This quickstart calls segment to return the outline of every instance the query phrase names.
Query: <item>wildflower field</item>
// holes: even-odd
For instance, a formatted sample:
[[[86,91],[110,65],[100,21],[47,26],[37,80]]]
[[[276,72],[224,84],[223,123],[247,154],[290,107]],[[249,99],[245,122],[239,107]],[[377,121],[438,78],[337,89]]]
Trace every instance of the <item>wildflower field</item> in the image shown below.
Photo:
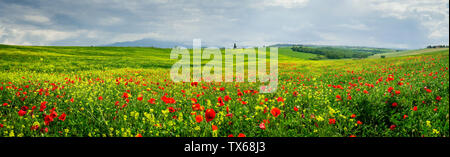
[[[259,93],[259,83],[217,83],[195,82],[175,83],[170,80],[169,71],[175,60],[170,60],[170,49],[119,47],[49,47],[0,45],[0,137],[196,137],[358,137],[449,137],[449,49],[441,49],[407,56],[365,59],[317,60],[307,60],[315,55],[298,52],[293,52],[288,48],[279,48],[279,74],[278,91],[266,94]]]

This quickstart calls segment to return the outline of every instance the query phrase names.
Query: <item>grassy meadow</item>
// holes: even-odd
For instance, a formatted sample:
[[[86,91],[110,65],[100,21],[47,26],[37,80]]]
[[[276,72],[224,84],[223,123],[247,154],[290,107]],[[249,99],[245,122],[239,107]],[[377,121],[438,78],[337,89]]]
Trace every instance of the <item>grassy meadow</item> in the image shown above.
[[[195,82],[175,83],[170,80],[169,71],[176,60],[170,60],[170,49],[135,47],[53,47],[0,45],[0,137],[181,137],[373,137],[449,137],[449,49],[426,49],[377,54],[372,58],[362,59],[311,60],[318,55],[293,51],[288,47],[279,48],[279,71],[278,91],[268,94],[261,94],[258,90],[261,83],[219,83]],[[387,55],[382,59],[377,55]]]

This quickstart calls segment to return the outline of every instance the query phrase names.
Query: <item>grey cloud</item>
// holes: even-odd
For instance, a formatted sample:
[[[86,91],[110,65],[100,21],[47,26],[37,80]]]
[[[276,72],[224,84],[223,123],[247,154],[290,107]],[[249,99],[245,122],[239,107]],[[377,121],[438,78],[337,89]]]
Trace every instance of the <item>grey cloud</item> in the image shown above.
[[[228,46],[235,41],[247,46],[265,45],[269,43],[299,43],[334,44],[385,47],[414,48],[424,47],[428,44],[448,44],[448,1],[443,11],[434,12],[432,8],[442,8],[442,3],[438,1],[416,3],[405,1],[405,8],[412,11],[399,12],[383,5],[391,1],[329,0],[312,1],[298,0],[274,0],[270,1],[250,0],[235,1],[223,0],[204,1],[198,0],[163,0],[149,1],[139,0],[135,1],[103,0],[88,1],[84,0],[71,1],[67,0],[56,1],[34,0],[17,1],[3,0],[0,4],[0,43],[13,44],[58,45],[101,45],[116,42],[149,38],[159,40],[183,42],[187,44],[191,43],[193,38],[201,38],[203,42],[216,46]]]

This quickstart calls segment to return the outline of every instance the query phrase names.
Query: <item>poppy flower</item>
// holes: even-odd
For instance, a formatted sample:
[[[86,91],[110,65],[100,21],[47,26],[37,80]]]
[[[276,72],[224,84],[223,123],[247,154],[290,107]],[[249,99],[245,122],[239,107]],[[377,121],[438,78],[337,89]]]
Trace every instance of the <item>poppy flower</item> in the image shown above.
[[[212,109],[207,109],[205,113],[205,117],[207,122],[211,121],[215,118],[216,114],[216,112]]]
[[[329,124],[335,124],[336,122],[336,120],[334,119],[329,119]]]
[[[45,125],[49,125],[49,123],[53,121],[53,117],[52,119],[50,115],[46,115],[44,118],[44,123]]]
[[[168,107],[169,112],[171,113],[175,112],[175,109],[172,107]]]
[[[195,118],[196,122],[199,123],[203,121],[203,116],[199,115],[198,114]]]
[[[370,93],[366,90],[362,91],[366,94]]]
[[[228,137],[234,137],[234,135],[233,134],[229,134]]]
[[[389,87],[388,90],[389,94],[390,93],[395,89],[393,87]]]
[[[436,99],[437,101],[441,101],[441,97],[439,96],[437,96]]]
[[[392,102],[392,107],[397,107],[398,105],[395,101],[393,104]]]
[[[403,117],[403,119],[406,119],[408,116],[405,114]]]
[[[389,129],[391,130],[395,130],[396,126],[397,125],[391,125]]]
[[[284,99],[282,97],[278,97],[277,100],[277,102],[284,102]]]
[[[20,110],[18,112],[19,116],[24,116],[27,112],[28,111]]]
[[[124,92],[122,96],[122,98],[126,98],[124,99],[129,98],[129,94],[125,92]]]
[[[401,94],[402,93],[398,90],[396,90],[395,93],[397,95]]]
[[[359,125],[360,125],[364,124],[360,121],[357,121],[358,126]]]
[[[352,113],[351,118],[355,118],[356,116],[357,115],[353,114]]]
[[[275,107],[270,111],[273,116],[275,117],[279,116],[281,112],[280,109],[279,109]]]
[[[431,93],[433,91],[429,89],[426,89],[427,94],[428,93]]]
[[[104,97],[100,96],[99,95],[98,100],[103,100],[103,98]]]
[[[231,100],[230,96],[226,95],[224,98],[224,101],[227,102]]]
[[[54,111],[51,111],[50,117],[53,119],[57,117],[57,113],[53,110]]]
[[[297,113],[298,109],[297,107],[296,107],[294,107],[294,111],[296,111]]]
[[[246,137],[246,135],[242,133],[240,133],[239,132],[238,137]]]
[[[143,97],[138,97],[137,100],[142,101],[143,99]]]
[[[135,136],[136,137],[143,137],[140,133]]]
[[[156,99],[152,98],[151,99],[147,101],[151,104],[155,104],[155,100]]]
[[[38,111],[43,112],[44,111],[46,107],[47,101],[43,101],[45,102],[42,102],[40,106],[40,110]]]
[[[415,111],[417,111],[417,106],[414,106],[412,110]]]
[[[260,123],[259,127],[261,128],[259,129],[265,130],[266,129],[265,124],[263,121],[262,123]]]
[[[66,115],[67,114],[63,113],[59,116],[59,118],[61,121],[65,121],[66,117]]]
[[[218,127],[216,125],[212,125],[212,131],[214,131],[218,130]]]
[[[336,99],[341,100],[341,96],[340,95],[336,95]]]

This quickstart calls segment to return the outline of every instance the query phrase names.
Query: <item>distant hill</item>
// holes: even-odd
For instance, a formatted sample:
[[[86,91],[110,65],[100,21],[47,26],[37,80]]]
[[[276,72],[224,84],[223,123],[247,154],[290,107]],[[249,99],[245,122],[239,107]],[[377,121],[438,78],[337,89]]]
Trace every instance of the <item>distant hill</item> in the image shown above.
[[[118,42],[106,45],[100,45],[102,46],[121,47],[150,47],[167,48],[171,48],[179,46],[185,47],[188,48],[193,46],[186,45],[182,43],[167,41],[163,41],[151,39],[140,39],[142,40],[130,41],[122,42]]]

